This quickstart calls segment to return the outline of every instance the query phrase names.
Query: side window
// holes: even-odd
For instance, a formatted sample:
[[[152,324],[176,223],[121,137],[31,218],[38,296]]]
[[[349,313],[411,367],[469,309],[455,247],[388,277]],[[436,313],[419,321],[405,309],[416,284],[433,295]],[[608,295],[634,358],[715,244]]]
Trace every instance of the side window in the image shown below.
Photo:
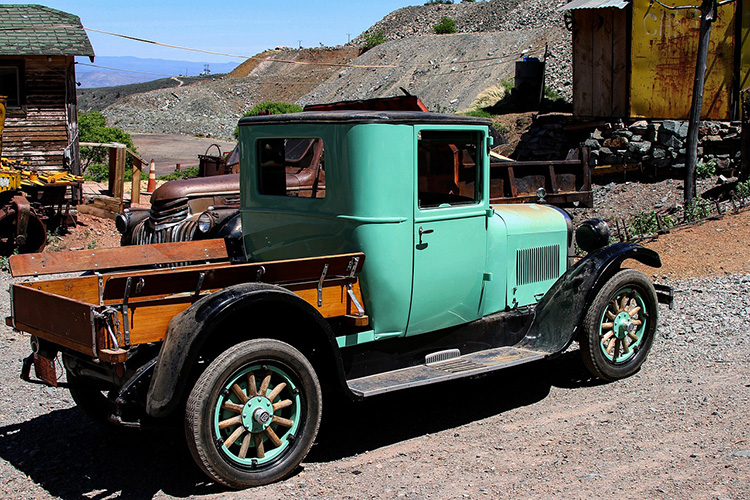
[[[462,204],[471,204],[479,202],[481,197],[477,165],[477,153],[480,141],[480,134],[474,132],[452,131],[421,131],[418,140],[418,202],[420,208],[429,208]]]
[[[0,95],[7,97],[7,107],[12,108],[21,106],[21,97],[20,74],[19,67],[15,66],[0,65]]]
[[[275,138],[271,139],[260,139],[258,143],[259,187],[260,194],[293,197],[325,198],[325,177],[323,140],[319,138]]]

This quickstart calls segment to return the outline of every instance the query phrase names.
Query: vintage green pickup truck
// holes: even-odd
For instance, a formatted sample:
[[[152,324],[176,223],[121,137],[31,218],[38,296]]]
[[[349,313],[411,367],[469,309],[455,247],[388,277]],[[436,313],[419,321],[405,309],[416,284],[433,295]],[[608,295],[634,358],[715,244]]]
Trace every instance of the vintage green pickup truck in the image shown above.
[[[148,245],[64,254],[19,255],[11,259],[13,274],[31,276],[64,271],[90,271],[74,278],[18,282],[11,287],[11,327],[31,334],[33,352],[24,364],[22,375],[29,380],[31,366],[45,383],[58,384],[54,359],[60,354],[75,403],[97,420],[135,426],[177,418],[183,422],[188,445],[197,463],[212,479],[236,489],[265,484],[288,476],[309,452],[321,421],[324,395],[337,390],[356,400],[392,391],[486,373],[556,355],[578,340],[583,361],[595,376],[611,381],[636,373],[646,358],[656,333],[657,302],[671,302],[671,289],[656,287],[642,273],[622,266],[630,258],[658,268],[658,254],[632,243],[609,244],[608,227],[600,220],[587,221],[575,231],[566,211],[543,204],[491,205],[492,191],[498,187],[490,171],[489,120],[409,111],[363,111],[341,110],[243,118],[240,124],[242,238]],[[318,151],[313,175],[325,175],[325,185],[311,178],[302,191],[286,180],[299,166],[289,161],[301,147]],[[575,243],[588,254],[576,261]]]

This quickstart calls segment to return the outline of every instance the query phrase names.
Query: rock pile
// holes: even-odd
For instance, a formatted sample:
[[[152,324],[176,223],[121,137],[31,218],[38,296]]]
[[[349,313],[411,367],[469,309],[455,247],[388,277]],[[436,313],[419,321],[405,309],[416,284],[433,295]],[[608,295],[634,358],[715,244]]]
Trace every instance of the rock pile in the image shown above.
[[[551,114],[538,117],[527,132],[521,137],[521,142],[512,156],[519,160],[543,160],[564,158],[569,149],[582,145],[590,148],[590,161],[592,166],[635,166],[652,174],[666,174],[668,169],[680,170],[685,168],[688,122],[681,120],[639,120],[628,124],[621,120],[604,123],[593,129],[581,129],[572,117]],[[738,169],[741,161],[741,124],[736,122],[703,121],[699,129],[698,158],[705,163],[713,162],[718,173]]]
[[[608,123],[594,130],[584,144],[591,148],[591,160],[596,165],[639,164],[654,171],[666,168],[681,169],[685,168],[686,156],[685,146],[689,122],[678,120],[640,120],[627,125],[622,122]],[[701,123],[699,131],[698,158],[705,162],[714,162],[718,171],[727,171],[739,166],[740,158],[740,126],[726,122],[708,121]]]

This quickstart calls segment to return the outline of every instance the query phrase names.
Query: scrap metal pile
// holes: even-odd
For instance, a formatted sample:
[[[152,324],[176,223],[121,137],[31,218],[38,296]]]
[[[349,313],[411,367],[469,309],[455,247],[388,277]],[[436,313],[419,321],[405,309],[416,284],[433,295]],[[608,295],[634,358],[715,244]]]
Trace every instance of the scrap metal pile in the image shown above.
[[[72,202],[75,198],[74,192],[79,191],[83,178],[66,171],[49,171],[39,172],[27,170],[28,166],[24,162],[2,158],[0,162],[0,255],[6,256],[15,253],[25,253],[42,251],[47,241],[47,232],[66,228],[75,224],[74,214],[70,211]]]

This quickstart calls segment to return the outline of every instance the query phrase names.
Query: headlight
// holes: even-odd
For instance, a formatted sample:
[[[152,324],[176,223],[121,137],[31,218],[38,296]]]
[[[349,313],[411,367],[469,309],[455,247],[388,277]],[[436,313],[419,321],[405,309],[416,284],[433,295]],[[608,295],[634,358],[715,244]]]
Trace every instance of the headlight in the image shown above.
[[[214,225],[214,218],[210,212],[204,212],[199,216],[197,224],[197,228],[200,233],[206,234],[210,232]]]
[[[126,212],[126,213],[118,215],[115,220],[116,228],[121,234],[125,234],[128,228],[130,214]]]
[[[608,225],[603,219],[589,219],[581,224],[576,231],[576,241],[579,247],[586,252],[590,252],[606,246],[609,242],[610,234]]]

